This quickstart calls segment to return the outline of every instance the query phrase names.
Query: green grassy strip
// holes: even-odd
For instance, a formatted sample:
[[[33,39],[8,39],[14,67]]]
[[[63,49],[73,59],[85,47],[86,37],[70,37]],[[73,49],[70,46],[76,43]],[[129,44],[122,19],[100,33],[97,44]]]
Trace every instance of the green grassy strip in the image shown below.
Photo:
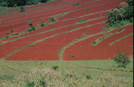
[[[102,32],[100,32],[95,34],[89,35],[85,37],[83,37],[74,41],[71,43],[63,47],[60,51],[58,55],[59,55],[59,60],[63,60],[63,54],[66,49],[75,44],[79,42],[94,36],[99,35],[105,33],[103,30]],[[108,32],[110,32],[116,29],[113,29],[115,28],[111,29],[112,30]]]
[[[12,67],[10,67],[6,65],[1,61],[0,62],[1,62],[0,65],[4,67],[5,68],[6,68],[10,70],[21,72],[28,73],[27,71],[21,70],[16,69]]]
[[[59,53],[59,60],[63,60],[63,54],[66,49],[75,44],[81,41],[89,38],[97,35],[103,34],[105,32],[101,32],[94,34],[86,36],[87,37],[83,37],[79,39],[78,39],[67,45],[62,48]]]
[[[6,41],[2,43],[0,43],[0,45],[13,41],[25,38],[31,36],[42,34],[56,30],[63,28],[65,28],[69,26],[75,25],[77,24],[70,24],[70,25],[58,27],[59,28],[54,28],[43,32],[37,33],[30,35],[26,35],[28,36],[21,37],[14,39]],[[91,21],[102,18],[105,18],[105,16],[104,16],[97,18],[86,21],[87,22]]]
[[[76,6],[89,3],[99,1],[101,0],[92,0],[94,1],[90,1],[82,3],[76,3],[72,5],[75,6]]]
[[[96,46],[104,40],[112,36],[120,33],[126,30],[124,29],[121,31],[119,31],[107,36],[100,39],[100,38],[96,40],[92,43],[92,46]],[[94,43],[95,41],[95,45]],[[110,31],[109,30],[109,32],[110,32]]]
[[[133,70],[125,70],[121,69],[123,70],[114,69],[110,68],[112,69],[108,68],[103,68],[99,67],[87,66],[89,67],[85,66],[81,66],[82,68],[86,68],[95,69],[105,70],[112,71],[118,71],[129,72],[133,72]]]
[[[85,19],[77,21],[77,23],[83,23],[87,21],[88,21],[88,19]]]
[[[40,42],[41,41],[43,41],[47,39],[52,38],[56,36],[60,35],[71,32],[75,31],[88,27],[92,26],[103,23],[105,22],[100,22],[95,24],[94,24],[82,27],[77,28],[72,30],[60,33],[49,36],[36,41],[31,43],[31,44],[28,45],[20,48],[21,49],[18,49],[13,52],[9,54],[4,57],[0,58],[3,59],[5,59],[18,52],[22,50],[23,49],[27,48],[36,44]]]
[[[13,10],[17,8],[11,9],[10,7],[10,9],[6,7],[2,7],[1,9],[0,7],[0,13],[1,13]],[[1,16],[3,15],[0,14],[0,15]]]
[[[121,40],[122,40],[134,34],[132,33],[130,34],[129,34],[119,39],[118,39],[108,45],[110,46],[120,41]]]

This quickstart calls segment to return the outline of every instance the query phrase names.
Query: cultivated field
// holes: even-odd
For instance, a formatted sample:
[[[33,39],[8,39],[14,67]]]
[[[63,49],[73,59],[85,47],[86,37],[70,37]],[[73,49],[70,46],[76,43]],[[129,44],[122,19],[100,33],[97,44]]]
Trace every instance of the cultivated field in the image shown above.
[[[133,23],[128,23],[120,27],[113,27],[109,28],[109,31],[104,31],[105,23],[108,19],[107,12],[112,9],[120,6],[122,2],[126,2],[128,0],[56,0],[41,4],[29,6],[25,6],[25,12],[20,12],[20,7],[5,8],[7,7],[0,7],[0,87],[128,87],[132,87],[133,67]],[[27,77],[34,79],[38,77],[30,77],[31,75],[27,73],[33,72],[38,75],[37,71],[38,72],[42,73],[44,68],[46,74],[50,80],[45,79],[47,86],[35,86],[21,86],[25,84],[26,80],[24,80],[23,75]],[[114,55],[118,54],[120,52],[125,53],[130,57],[131,63],[125,68],[117,67],[117,64],[112,60]],[[71,80],[70,78],[63,80],[64,76],[69,75],[74,75]],[[51,70],[53,66],[58,66],[58,70]],[[59,80],[51,80],[53,78],[49,78],[49,75],[55,78],[60,78]],[[34,26],[34,30],[29,30],[31,29],[30,22],[32,22],[32,26]],[[78,75],[79,81],[73,82],[74,81]],[[12,85],[12,79],[15,79],[15,83],[14,81]],[[60,72],[57,77],[55,75]],[[106,83],[104,80],[110,81]],[[18,80],[18,86],[16,83]],[[88,75],[90,79],[89,82]],[[99,82],[94,82],[97,80]],[[22,81],[19,79],[22,78]],[[43,23],[43,25],[40,24]]]

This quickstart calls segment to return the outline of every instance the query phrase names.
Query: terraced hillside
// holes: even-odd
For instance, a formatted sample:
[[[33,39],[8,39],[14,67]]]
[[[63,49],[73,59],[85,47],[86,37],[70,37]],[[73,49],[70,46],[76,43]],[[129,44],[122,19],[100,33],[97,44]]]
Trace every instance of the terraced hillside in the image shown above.
[[[109,35],[105,36],[107,34],[106,33],[103,28],[105,27],[105,23],[108,19],[106,15],[107,15],[107,11],[116,7],[120,6],[122,2],[126,2],[126,0],[54,0],[56,1],[48,2],[48,3],[31,6],[26,6],[25,8],[26,12],[20,12],[20,8],[12,9],[8,11],[2,12],[0,12],[0,59],[9,60],[92,60],[96,59],[97,60],[112,59],[114,55],[120,52],[125,53],[126,53],[130,56],[133,56],[133,25],[126,25],[121,28],[124,29],[120,32],[118,28],[110,28]],[[30,26],[28,25],[29,21],[32,21],[32,23],[35,28],[34,30],[30,31],[29,32]],[[40,23],[44,23],[43,27]],[[99,40],[97,39],[102,39],[104,40]],[[2,8],[1,6],[0,9]]]

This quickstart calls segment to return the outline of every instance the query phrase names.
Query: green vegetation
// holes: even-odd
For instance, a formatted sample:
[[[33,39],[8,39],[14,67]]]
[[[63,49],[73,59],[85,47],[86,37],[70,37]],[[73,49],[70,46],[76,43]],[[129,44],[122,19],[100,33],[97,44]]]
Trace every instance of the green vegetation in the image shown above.
[[[118,54],[113,57],[115,58],[113,58],[116,63],[118,64],[118,67],[122,67],[126,68],[126,66],[130,63],[130,59],[129,58],[126,54],[120,53],[118,53]]]
[[[133,23],[133,12],[134,14],[133,9],[133,4],[132,6],[133,0],[128,0],[127,3],[124,3],[126,2],[122,3],[122,7],[117,7],[108,12],[107,17],[108,15],[108,21],[106,21],[105,29],[106,28],[113,27],[121,25],[122,26],[126,24],[127,23]]]
[[[19,35],[19,33],[15,33],[14,35]]]
[[[49,87],[51,84],[51,87],[70,87],[68,86],[75,87],[89,87],[89,86],[93,87],[97,87],[98,85],[101,87],[107,87],[111,86],[116,87],[123,87],[125,86],[132,87],[133,83],[133,62],[130,63],[127,67],[128,68],[117,67],[115,62],[111,60],[92,60],[88,61],[3,61],[2,63],[5,65],[11,67],[9,68],[2,66],[1,61],[0,64],[0,74],[7,74],[10,78],[13,74],[14,76],[13,80],[12,78],[4,79],[0,80],[0,86],[3,87],[7,87],[10,85],[12,85],[14,87],[26,87],[31,86],[36,87],[40,86],[41,87]],[[60,67],[55,71],[53,68],[50,67],[55,66],[55,65]],[[20,71],[27,71],[26,73]],[[14,69],[10,68],[13,67]]]
[[[80,20],[76,23],[82,23],[88,21],[88,19],[82,19],[84,20]]]
[[[132,33],[130,34],[129,34],[119,39],[118,39],[108,45],[110,46],[121,40],[122,40],[134,34]]]
[[[73,4],[73,6],[77,6],[81,4],[80,3],[77,3]]]
[[[54,1],[52,0],[0,0],[0,6],[9,7],[14,7],[28,5],[34,5],[42,3],[45,3],[49,1]]]
[[[44,22],[41,22],[40,25],[42,27],[46,26],[45,25]]]
[[[21,11],[21,12],[25,12],[25,8],[22,6],[20,7]]]
[[[52,66],[53,69],[56,70],[60,67],[58,66]]]
[[[13,33],[13,29],[11,29],[11,33]]]
[[[7,75],[2,75],[4,76],[0,76],[0,80],[3,79],[13,79],[14,77],[14,75],[9,76]]]
[[[50,21],[53,22],[55,22],[56,21],[54,17],[50,17]]]
[[[124,31],[126,29],[119,28],[119,31],[114,33],[110,33],[111,30],[112,32],[112,28],[110,31],[108,30],[103,31],[105,32],[103,37],[100,37],[93,42],[92,45],[92,46],[96,46],[101,42],[106,39],[112,36],[120,33]],[[111,43],[110,45],[114,43],[116,42]]]
[[[35,28],[32,23],[32,21],[29,21],[28,24],[31,28],[26,30],[30,32],[34,30],[35,30]]]

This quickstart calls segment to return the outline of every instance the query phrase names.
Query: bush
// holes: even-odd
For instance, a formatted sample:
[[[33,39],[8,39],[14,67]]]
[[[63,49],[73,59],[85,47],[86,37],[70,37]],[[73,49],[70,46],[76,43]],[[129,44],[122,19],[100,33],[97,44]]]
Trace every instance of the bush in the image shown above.
[[[75,57],[73,54],[72,57]]]
[[[32,21],[29,21],[28,24],[29,25],[31,26],[32,25]]]
[[[91,76],[90,75],[86,75],[86,76],[87,79],[91,79]]]
[[[28,24],[31,28],[26,30],[28,30],[30,32],[32,31],[35,30],[35,28],[32,23],[32,21],[29,21]]]
[[[93,42],[94,46],[97,42],[95,41]]]
[[[22,6],[20,7],[21,11],[21,12],[25,12],[25,8]]]
[[[9,36],[6,36],[6,38],[9,38]]]
[[[58,66],[52,66],[53,69],[56,70],[60,67]]]
[[[19,33],[15,33],[15,35],[19,35]]]
[[[30,32],[33,31],[31,28],[26,30]]]
[[[28,81],[26,84],[26,87],[34,87],[35,83],[33,82]]]
[[[45,26],[44,22],[41,22],[40,26],[43,27]]]
[[[80,3],[77,3],[73,4],[73,6],[77,6],[81,4]]]
[[[11,29],[11,33],[13,33],[13,29]]]
[[[118,53],[118,54],[114,56],[113,60],[118,64],[118,67],[122,67],[126,68],[126,66],[130,63],[130,59],[129,58],[126,54],[120,53]]]
[[[57,21],[55,20],[54,17],[50,17],[50,21],[53,22]]]

